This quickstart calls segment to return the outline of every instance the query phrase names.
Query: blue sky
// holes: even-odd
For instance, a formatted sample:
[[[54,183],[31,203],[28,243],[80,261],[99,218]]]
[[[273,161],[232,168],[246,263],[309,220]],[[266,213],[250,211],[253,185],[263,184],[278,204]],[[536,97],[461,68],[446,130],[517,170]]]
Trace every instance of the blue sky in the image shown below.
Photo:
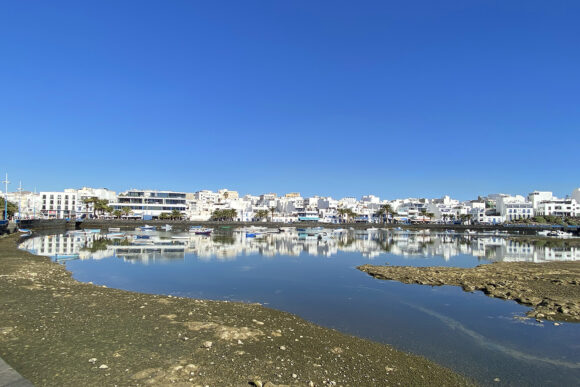
[[[564,196],[580,185],[580,1],[511,1],[242,1],[102,1],[4,2],[0,16],[0,125],[3,145],[0,172],[8,172],[13,183],[22,180],[25,189],[52,190],[83,186],[106,187],[118,191],[134,187],[191,191],[226,187],[248,193],[299,191],[305,195],[359,196],[370,192],[385,198],[452,195],[462,200],[493,192],[520,193],[547,189]]]

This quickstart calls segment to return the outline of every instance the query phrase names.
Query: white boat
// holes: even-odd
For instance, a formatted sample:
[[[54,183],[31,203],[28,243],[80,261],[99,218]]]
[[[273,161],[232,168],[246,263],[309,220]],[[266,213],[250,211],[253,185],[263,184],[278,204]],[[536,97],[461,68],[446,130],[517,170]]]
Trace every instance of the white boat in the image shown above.
[[[172,229],[172,225],[166,224],[167,225],[160,227],[165,231],[171,231]]]
[[[191,226],[189,230],[190,233],[194,233],[197,235],[209,235],[212,233],[213,229],[211,228],[207,228],[199,226]]]
[[[109,230],[107,231],[112,232],[120,232],[120,228],[118,227],[111,227],[107,229]]]
[[[542,236],[549,236],[549,234],[553,231],[547,230],[541,230],[543,231],[539,231],[538,230],[537,235]]]
[[[552,231],[547,235],[551,237],[566,238],[572,237],[572,235],[573,234],[558,230],[554,230],[556,231]]]
[[[122,239],[126,236],[124,235],[126,234],[119,232],[115,233],[109,233],[104,236],[109,239]]]
[[[472,231],[472,230],[467,229],[466,228],[465,233],[468,234],[472,235],[477,233],[476,231]]]
[[[176,236],[172,236],[171,239],[181,240],[186,239],[190,239],[190,236],[186,235],[174,235]]]
[[[102,231],[99,229],[85,229],[83,230],[87,233],[99,233]]]
[[[156,228],[155,226],[146,225],[138,227],[139,230],[144,231],[152,231],[156,230]]]

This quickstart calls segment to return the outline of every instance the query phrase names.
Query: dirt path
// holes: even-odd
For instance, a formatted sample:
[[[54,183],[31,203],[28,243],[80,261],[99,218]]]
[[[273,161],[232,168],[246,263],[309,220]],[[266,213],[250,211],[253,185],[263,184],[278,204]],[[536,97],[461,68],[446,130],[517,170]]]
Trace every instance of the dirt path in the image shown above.
[[[421,357],[400,352],[388,346],[353,337],[320,327],[292,315],[253,304],[207,301],[136,293],[101,287],[74,281],[62,265],[17,249],[15,236],[0,239],[0,356],[25,377],[38,386],[166,385],[239,386],[275,384],[308,385],[468,385],[466,379]]]

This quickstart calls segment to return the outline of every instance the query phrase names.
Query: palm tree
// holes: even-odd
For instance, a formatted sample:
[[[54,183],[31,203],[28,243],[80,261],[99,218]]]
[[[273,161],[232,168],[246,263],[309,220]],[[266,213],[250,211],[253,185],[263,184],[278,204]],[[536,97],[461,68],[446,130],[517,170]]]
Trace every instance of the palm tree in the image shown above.
[[[130,207],[126,206],[121,209],[121,210],[126,217],[127,217],[132,213],[132,209]]]
[[[113,211],[113,215],[114,217],[119,218],[123,215],[123,211],[122,211],[118,209]]]
[[[273,222],[274,217],[274,213],[277,211],[276,207],[270,207],[269,210],[271,214],[271,221]]]
[[[269,210],[258,210],[255,214],[255,218],[259,220],[261,220],[265,218],[267,218],[268,214],[269,214]]]
[[[386,204],[381,206],[381,210],[384,212],[385,216],[386,222],[389,222],[389,214],[394,214],[394,211],[391,205],[390,204]]]
[[[89,210],[89,208],[88,210],[90,204],[93,204],[93,217],[96,217],[97,208],[96,207],[98,206],[96,206],[99,199],[96,197],[88,197],[90,198],[85,198],[84,197],[83,202],[85,205],[85,210],[88,214]]]
[[[183,215],[182,214],[179,210],[175,209],[171,212],[171,219],[176,219],[181,220]]]

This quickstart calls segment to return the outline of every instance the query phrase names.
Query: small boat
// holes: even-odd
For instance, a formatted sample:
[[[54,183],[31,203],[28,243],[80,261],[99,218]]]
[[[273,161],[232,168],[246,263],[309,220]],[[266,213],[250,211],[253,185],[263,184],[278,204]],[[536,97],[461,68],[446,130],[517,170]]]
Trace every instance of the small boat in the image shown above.
[[[120,228],[118,227],[111,227],[107,229],[109,230],[107,231],[112,232],[120,232]]]
[[[163,229],[165,231],[171,231],[172,229],[172,225],[167,224],[161,227],[161,229]]]
[[[343,228],[338,228],[336,229],[335,229],[331,232],[336,233],[342,233],[347,231]]]
[[[87,233],[100,233],[101,231],[101,229],[85,229],[83,230]]]
[[[156,230],[156,228],[155,226],[145,225],[143,226],[137,227],[140,229],[138,230],[145,231],[152,231]]]
[[[466,229],[465,232],[466,234],[470,234],[470,235],[478,233],[475,231],[471,231],[473,230]]]
[[[187,235],[174,235],[176,236],[172,236],[171,239],[177,239],[175,240],[185,239],[189,239],[191,238]]]
[[[542,230],[544,231],[539,231],[538,230],[537,235],[542,236],[550,236],[548,235],[552,232],[549,230]]]
[[[29,229],[20,229],[19,227],[18,232],[23,233],[27,233],[27,234],[31,233],[31,230]]]
[[[258,235],[256,233],[252,233],[246,232],[245,236],[247,237],[245,238],[254,238]]]
[[[149,239],[152,238],[148,235],[135,235],[134,238],[137,239]]]
[[[548,236],[553,237],[564,238],[568,238],[572,236],[572,234],[563,231],[558,230],[554,231],[551,231],[548,235]]]
[[[209,235],[212,233],[213,229],[211,228],[207,228],[199,226],[192,226],[191,228],[190,226],[189,232],[194,233],[197,235]]]
[[[111,239],[121,239],[125,237],[125,234],[120,232],[116,233],[109,233],[105,235],[106,238]]]

